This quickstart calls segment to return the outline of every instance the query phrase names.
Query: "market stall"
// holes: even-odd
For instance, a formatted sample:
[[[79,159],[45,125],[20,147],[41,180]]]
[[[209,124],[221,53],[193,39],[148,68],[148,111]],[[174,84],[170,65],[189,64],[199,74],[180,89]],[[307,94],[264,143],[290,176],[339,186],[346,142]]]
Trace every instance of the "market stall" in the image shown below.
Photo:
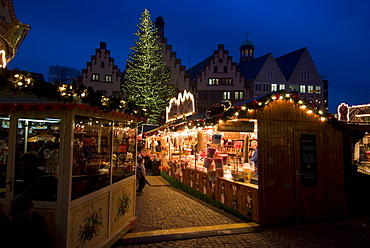
[[[52,247],[101,247],[115,240],[132,227],[136,221],[135,208],[135,195],[136,183],[134,173],[134,169],[136,154],[137,119],[130,115],[112,111],[104,111],[98,108],[79,103],[63,103],[43,100],[27,96],[0,102],[0,119],[1,123],[0,142],[0,166],[1,170],[0,187],[0,202],[5,206],[3,210],[8,214],[11,198],[24,190],[30,190],[34,203],[33,212],[41,213],[46,219]],[[58,181],[54,192],[50,190],[50,195],[41,194],[33,188],[27,189],[20,176],[22,170],[19,165],[19,155],[33,151],[39,155],[40,161],[38,169],[44,171],[47,175],[48,180],[42,181],[42,189],[50,189],[52,180]]]
[[[163,153],[169,162],[168,174],[199,191],[215,199],[263,225],[272,225],[308,222],[345,217],[343,139],[342,132],[334,117],[319,109],[311,103],[285,92],[277,92],[227,108],[214,115],[204,119],[191,120],[183,118],[183,121],[172,122],[148,134],[147,147],[159,143]]]

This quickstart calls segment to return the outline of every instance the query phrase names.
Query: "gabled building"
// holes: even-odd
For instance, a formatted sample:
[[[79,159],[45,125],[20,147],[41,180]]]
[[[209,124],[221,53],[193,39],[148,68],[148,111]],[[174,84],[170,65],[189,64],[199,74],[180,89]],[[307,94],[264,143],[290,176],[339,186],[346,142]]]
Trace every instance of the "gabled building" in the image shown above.
[[[82,75],[79,81],[87,87],[92,87],[95,91],[99,91],[105,94],[110,95],[122,95],[121,84],[121,75],[120,71],[116,65],[114,65],[114,59],[110,55],[110,51],[106,47],[106,42],[100,42],[100,48],[96,49],[95,55],[91,55],[91,61],[86,63],[86,69],[82,69]]]
[[[241,101],[246,99],[246,90],[244,82],[244,78],[240,73],[235,62],[232,61],[232,57],[228,55],[228,50],[225,50],[223,44],[219,44],[218,47],[211,56],[198,64],[187,70],[187,74],[189,74],[190,80],[189,87],[191,92],[195,95],[196,103],[196,113],[205,113],[207,109],[219,103],[223,100],[229,100],[233,102]]]
[[[328,99],[324,97],[327,96],[327,88],[324,84],[308,51],[306,47],[300,49],[280,57],[276,59],[276,61],[287,82],[286,85],[286,89],[288,92],[292,92],[296,93],[299,97],[309,99],[313,101],[324,108],[328,108]]]
[[[268,52],[268,54],[262,56],[255,59],[243,60],[241,56],[241,62],[237,67],[241,72],[245,79],[245,85],[247,92],[247,99],[249,99],[264,95],[274,91],[280,90],[285,88],[286,81],[284,77],[272,54]]]
[[[310,55],[306,47],[292,52],[277,58],[271,53],[255,58],[255,45],[248,38],[242,42],[239,48],[240,55],[238,64],[233,62],[232,58],[225,49],[223,44],[219,44],[217,49],[212,55],[185,71],[185,66],[181,66],[181,60],[176,57],[176,53],[172,50],[172,46],[167,44],[167,40],[164,36],[164,19],[160,16],[154,21],[160,37],[159,41],[162,45],[162,54],[173,79],[169,84],[173,85],[178,92],[186,90],[193,93],[196,103],[196,113],[205,113],[210,108],[224,100],[228,100],[234,103],[268,94],[273,91],[284,90],[288,92],[296,93],[299,97],[309,99],[324,108],[328,108],[328,80],[322,80]]]

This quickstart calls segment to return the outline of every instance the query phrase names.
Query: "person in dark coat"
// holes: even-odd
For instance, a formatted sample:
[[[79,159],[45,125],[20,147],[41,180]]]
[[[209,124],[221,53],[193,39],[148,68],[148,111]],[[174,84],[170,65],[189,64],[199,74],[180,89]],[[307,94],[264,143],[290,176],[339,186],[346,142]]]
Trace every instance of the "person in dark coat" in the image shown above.
[[[146,171],[144,163],[144,159],[142,157],[138,157],[137,162],[136,171],[136,175],[138,182],[137,194],[142,194],[142,190],[143,190],[147,182],[146,179]]]
[[[19,161],[20,159],[21,170],[20,174],[16,181],[15,188],[15,194],[20,194],[24,191],[28,191],[30,195],[33,200],[46,201],[56,201],[57,197],[57,186],[58,182],[56,177],[50,175],[45,171],[39,168],[40,164],[39,160],[38,155],[35,151],[31,151],[21,155]]]
[[[23,193],[14,197],[10,204],[11,209],[10,213],[12,217],[9,230],[10,230],[9,240],[8,243],[12,245],[9,247],[20,248],[26,247],[31,248],[45,248],[50,247],[48,236],[48,230],[45,218],[41,214],[37,213],[33,213],[30,211],[34,206],[31,198],[28,192],[23,192]]]

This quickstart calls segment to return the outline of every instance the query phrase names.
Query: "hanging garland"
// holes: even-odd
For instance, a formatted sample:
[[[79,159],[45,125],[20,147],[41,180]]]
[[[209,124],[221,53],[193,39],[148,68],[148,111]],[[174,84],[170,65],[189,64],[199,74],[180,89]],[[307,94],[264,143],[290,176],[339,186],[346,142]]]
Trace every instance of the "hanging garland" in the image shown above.
[[[115,111],[140,117],[141,118],[146,118],[146,112],[140,109],[134,101],[129,101],[119,96],[107,96],[99,91],[95,91],[92,87],[87,87],[84,85],[79,83],[75,80],[70,84],[64,84],[58,81],[52,82],[45,82],[34,77],[28,71],[20,71],[17,69],[11,70],[0,68],[0,95],[5,97],[14,98],[18,96],[34,95],[40,98],[46,98],[65,103],[78,102],[99,108],[106,112]]]
[[[221,122],[225,122],[234,118],[237,116],[240,117],[246,116],[246,113],[250,110],[255,110],[262,109],[267,106],[272,102],[279,100],[285,100],[292,101],[308,111],[309,113],[313,113],[319,116],[322,121],[326,121],[332,124],[339,129],[344,128],[335,117],[333,114],[329,114],[326,110],[323,110],[312,101],[307,99],[299,98],[297,94],[293,93],[289,93],[283,90],[282,90],[252,100],[243,105],[233,106],[229,108],[224,112],[208,117],[205,119],[190,120],[179,123],[170,122],[155,130],[155,132],[165,131],[165,130],[173,132],[179,131],[188,128],[199,127],[199,128],[216,125]]]

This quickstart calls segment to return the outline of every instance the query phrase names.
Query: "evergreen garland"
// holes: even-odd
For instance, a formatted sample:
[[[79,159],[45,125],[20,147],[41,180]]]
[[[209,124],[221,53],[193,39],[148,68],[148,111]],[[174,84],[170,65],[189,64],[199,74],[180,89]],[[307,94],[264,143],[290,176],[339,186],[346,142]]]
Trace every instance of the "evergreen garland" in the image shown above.
[[[107,96],[99,91],[95,91],[92,87],[87,87],[82,84],[78,84],[75,79],[71,84],[64,84],[56,80],[53,82],[45,82],[32,75],[26,71],[20,71],[17,69],[11,70],[0,68],[0,95],[2,99],[7,98],[14,98],[18,96],[34,95],[40,98],[44,98],[59,102],[70,103],[74,102],[77,103],[81,103],[96,107],[106,112],[115,111],[136,116],[140,118],[147,118],[146,113],[139,108],[136,103],[118,96]]]

